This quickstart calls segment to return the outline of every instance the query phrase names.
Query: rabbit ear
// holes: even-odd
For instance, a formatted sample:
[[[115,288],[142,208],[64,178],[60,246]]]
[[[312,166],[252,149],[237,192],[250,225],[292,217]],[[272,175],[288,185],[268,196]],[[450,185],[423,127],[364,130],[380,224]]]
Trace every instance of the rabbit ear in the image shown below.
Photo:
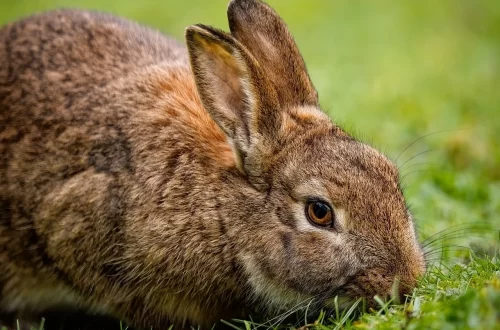
[[[281,125],[281,115],[279,111],[279,102],[273,86],[264,76],[257,62],[247,50],[236,40],[230,35],[222,31],[203,25],[196,25],[186,28],[186,38],[192,69],[199,94],[204,106],[214,120],[222,129],[232,142],[240,169],[252,176],[258,176],[262,169],[260,160],[263,156],[263,146],[268,145],[274,141]]]
[[[261,65],[266,75],[275,86],[281,104],[304,105],[318,105],[318,98],[317,93],[308,75],[304,61],[291,34],[283,20],[271,7],[259,0],[232,0],[229,5],[228,10],[229,27],[233,36],[245,46]]]

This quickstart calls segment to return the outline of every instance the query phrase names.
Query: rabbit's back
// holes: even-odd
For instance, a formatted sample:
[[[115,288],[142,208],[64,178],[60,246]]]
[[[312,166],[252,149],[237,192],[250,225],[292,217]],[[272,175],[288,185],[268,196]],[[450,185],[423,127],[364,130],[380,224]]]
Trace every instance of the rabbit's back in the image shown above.
[[[26,74],[34,74],[38,80],[42,80],[47,72],[56,72],[66,75],[65,82],[71,82],[75,85],[82,85],[86,84],[99,85],[105,84],[138,68],[163,61],[169,61],[182,58],[187,61],[185,48],[175,40],[169,38],[157,31],[109,14],[98,12],[66,9],[48,12],[28,17],[5,26],[0,30],[1,54],[4,65],[0,69],[0,77],[3,83],[12,82]]]
[[[206,167],[192,151],[203,147],[207,153],[220,158],[231,152],[224,136],[202,107],[197,95],[184,46],[152,30],[102,13],[63,10],[31,17],[7,26],[0,31],[0,70],[0,262],[3,268],[0,278],[0,307],[15,310],[25,304],[46,305],[48,301],[59,304],[75,296],[67,291],[77,292],[82,295],[130,302],[134,295],[122,288],[114,290],[118,274],[123,273],[125,265],[120,265],[128,251],[137,251],[135,244],[147,227],[143,222],[148,215],[152,220],[165,213],[165,201],[175,195],[190,199],[179,187],[191,184],[191,191],[207,183],[191,181],[190,172],[203,172]],[[62,299],[52,297],[47,300],[47,292],[58,292]],[[76,304],[89,302],[76,298]]]
[[[187,51],[170,39],[132,23],[98,13],[62,11],[31,17],[0,30],[0,284],[0,311],[42,311],[53,304],[70,305],[114,315],[138,327],[162,329],[174,326],[210,326],[219,319],[241,318],[251,312],[267,311],[272,313],[294,309],[305,301],[329,308],[330,297],[340,294],[352,301],[364,297],[410,294],[425,269],[424,256],[416,237],[413,222],[400,187],[397,167],[383,154],[349,136],[320,109],[318,95],[308,75],[304,61],[285,23],[273,9],[259,0],[231,0],[227,10],[230,33],[202,24],[187,27],[185,35]]]
[[[24,148],[22,164],[27,164],[31,161],[40,164],[42,159],[50,154],[69,151],[69,147],[64,150],[64,145],[72,147],[71,156],[84,155],[78,147],[85,148],[94,143],[92,136],[116,130],[114,140],[122,140],[121,146],[113,142],[116,148],[126,149],[123,142],[128,134],[120,131],[125,129],[123,118],[132,116],[133,110],[138,108],[136,103],[143,104],[150,102],[141,90],[147,82],[138,82],[144,71],[164,63],[187,67],[187,54],[183,46],[157,32],[128,21],[103,13],[72,10],[60,10],[30,17],[6,26],[0,30],[0,62],[5,64],[0,67],[0,163],[1,183],[4,188],[9,175],[5,171],[15,169],[8,163],[15,161],[20,149]],[[55,172],[66,177],[77,169],[57,168]],[[78,142],[74,141],[79,129],[89,137]],[[124,149],[116,153],[121,159],[129,157]],[[71,160],[58,162],[71,168]],[[48,170],[52,163],[38,170]],[[118,94],[122,95],[122,100],[117,104]]]

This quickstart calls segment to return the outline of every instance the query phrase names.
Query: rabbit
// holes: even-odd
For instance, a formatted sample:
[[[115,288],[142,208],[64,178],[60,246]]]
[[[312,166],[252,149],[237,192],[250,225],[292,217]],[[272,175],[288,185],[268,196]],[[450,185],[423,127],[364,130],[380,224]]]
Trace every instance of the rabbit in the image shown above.
[[[397,167],[387,156],[350,136],[323,111],[303,59],[284,21],[270,6],[259,0],[232,0],[227,9],[230,33],[200,23],[185,30],[185,45],[154,30],[105,13],[72,9],[62,9],[34,15],[6,25],[0,31],[0,274],[0,311],[23,316],[62,306],[81,309],[121,319],[138,328],[209,327],[217,321],[253,314],[274,315],[309,300],[327,308],[336,295],[351,301],[361,297],[410,295],[425,270],[424,258],[400,184]]]

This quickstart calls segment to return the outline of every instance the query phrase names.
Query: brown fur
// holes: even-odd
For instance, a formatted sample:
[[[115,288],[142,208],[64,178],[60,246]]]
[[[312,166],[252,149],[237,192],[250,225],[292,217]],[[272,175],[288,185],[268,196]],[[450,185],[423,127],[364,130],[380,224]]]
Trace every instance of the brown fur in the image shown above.
[[[160,106],[168,113],[168,118],[161,114],[158,119],[161,126],[161,120],[166,121],[162,124],[168,125],[170,120],[176,120],[178,125],[187,128],[186,133],[195,141],[194,144],[198,146],[203,154],[217,162],[223,167],[233,167],[236,165],[232,150],[223,132],[206,111],[203,106],[199,98],[194,81],[191,70],[184,67],[169,68],[168,73],[158,77],[157,86],[153,86],[157,92],[157,97],[162,98],[165,103]]]
[[[319,109],[315,92],[297,48],[284,23],[272,9],[258,0],[232,0],[228,10],[232,35],[201,24],[186,29],[187,49],[166,36],[124,20],[96,12],[64,10],[33,16],[1,28],[0,35],[0,91],[0,311],[20,313],[41,312],[55,306],[72,306],[120,317],[141,328],[166,328],[169,324],[209,326],[221,318],[241,317],[252,311],[276,312],[315,296],[319,304],[338,294],[351,298],[389,294],[394,281],[399,281],[399,295],[410,293],[425,266],[393,163],[374,149],[351,138]],[[319,228],[308,222],[303,209],[310,198],[320,198],[331,204],[337,217],[333,228]],[[270,56],[265,58],[259,44],[272,49]],[[251,31],[257,31],[261,44],[252,39]]]
[[[301,55],[290,33],[277,13],[270,6],[258,1],[251,0],[247,1],[231,1],[228,10],[228,17],[231,34],[243,44],[256,58],[263,67],[265,72],[276,88],[281,104],[285,105],[291,103],[295,105],[300,104],[317,105],[318,101],[317,93],[311,82]]]

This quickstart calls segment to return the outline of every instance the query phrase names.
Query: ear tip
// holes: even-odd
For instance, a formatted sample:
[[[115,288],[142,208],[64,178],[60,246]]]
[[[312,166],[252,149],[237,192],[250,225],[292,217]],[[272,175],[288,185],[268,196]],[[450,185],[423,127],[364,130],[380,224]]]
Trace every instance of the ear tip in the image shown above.
[[[249,26],[254,24],[257,22],[267,23],[269,15],[273,13],[273,9],[263,1],[259,0],[231,0],[228,5],[227,11],[227,15],[231,32],[235,32],[232,30],[239,30],[238,26],[242,25]]]
[[[185,28],[184,33],[184,34],[186,37],[190,35],[194,32],[192,26],[189,26]]]
[[[236,9],[238,5],[239,1],[237,0],[231,0],[228,5],[227,10],[227,15],[229,20],[231,21],[232,17],[234,17],[234,14],[237,9]]]
[[[233,9],[240,4],[241,4],[242,0],[230,0],[228,4],[228,11],[232,10]]]
[[[185,28],[186,33],[203,33],[206,29],[204,25],[202,24],[194,24],[189,26]]]
[[[228,5],[228,9],[227,10],[228,14],[231,14],[238,10],[248,10],[253,6],[257,5],[260,1],[258,0],[231,0]]]
[[[191,37],[200,32],[201,32],[199,26],[195,25],[191,25],[185,28],[185,37],[187,38]]]
[[[214,29],[209,26],[202,24],[195,24],[188,26],[185,30],[185,35],[186,39],[190,39],[197,35],[200,36],[210,37],[213,35],[213,31]]]

